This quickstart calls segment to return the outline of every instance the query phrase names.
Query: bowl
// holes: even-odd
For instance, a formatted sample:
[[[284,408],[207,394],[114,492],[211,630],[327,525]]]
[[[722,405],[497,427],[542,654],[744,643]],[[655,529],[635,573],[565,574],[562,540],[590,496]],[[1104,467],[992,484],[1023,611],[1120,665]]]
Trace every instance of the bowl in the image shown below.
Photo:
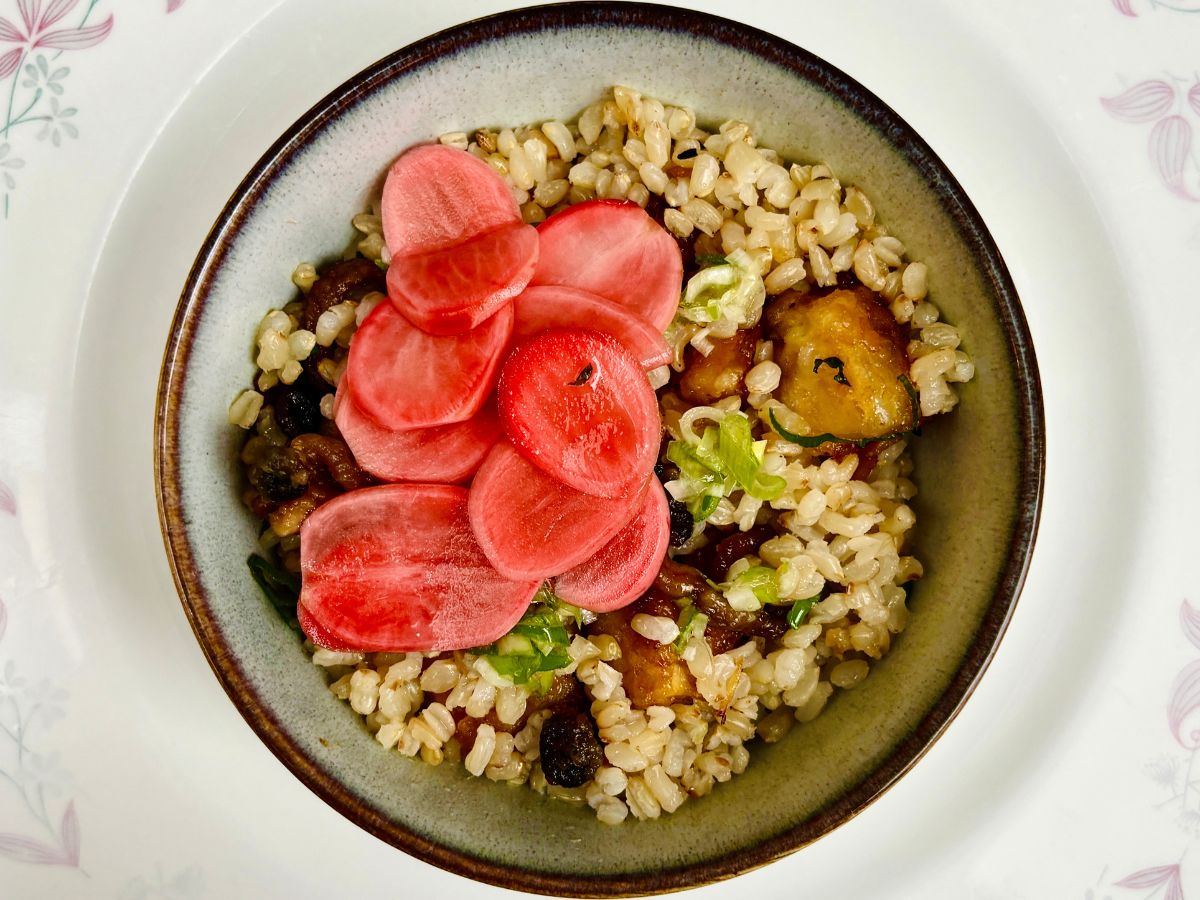
[[[168,336],[156,416],[156,474],[164,539],[185,612],[221,685],[265,744],[303,783],[363,829],[429,863],[508,888],[576,896],[634,895],[684,888],[728,877],[797,850],[856,815],[912,767],[962,707],[995,651],[1013,610],[1034,543],[1043,481],[1044,429],[1035,357],[1021,307],[1007,269],[982,220],[946,166],[900,117],[853,79],[798,47],[743,25],[695,12],[644,4],[580,3],[525,9],[467,23],[407,47],[362,71],[322,100],[270,147],[230,198],[197,256]],[[410,145],[471,126],[572,118],[611,84],[629,84],[646,94],[691,107],[707,122],[737,117],[753,124],[763,143],[794,159],[827,161],[844,182],[860,185],[875,201],[880,217],[934,273],[934,299],[960,331],[978,369],[954,414],[931,424],[916,445],[919,548],[927,573],[914,590],[910,626],[859,689],[841,693],[822,715],[776,744],[757,747],[748,771],[662,820],[603,826],[586,810],[470,777],[458,766],[431,767],[384,752],[345,704],[332,696],[293,632],[258,594],[244,563],[256,545],[256,523],[241,503],[236,451],[241,436],[226,420],[226,407],[253,375],[248,338],[267,307],[291,299],[290,272],[300,260],[326,260],[350,239],[349,218],[365,206],[394,156]]]

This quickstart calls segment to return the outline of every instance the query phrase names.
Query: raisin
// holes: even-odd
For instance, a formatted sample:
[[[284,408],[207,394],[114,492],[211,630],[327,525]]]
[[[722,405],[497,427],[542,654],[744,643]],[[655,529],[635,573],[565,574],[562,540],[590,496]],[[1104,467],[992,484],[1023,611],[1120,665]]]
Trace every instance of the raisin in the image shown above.
[[[312,394],[298,387],[292,387],[281,390],[274,399],[274,407],[276,421],[289,438],[302,434],[317,431],[322,419],[318,402]]]
[[[604,760],[603,749],[593,721],[586,713],[557,713],[544,723],[540,738],[540,754],[543,773],[549,783],[570,788],[582,786],[591,779]]]
[[[259,463],[250,468],[248,475],[251,485],[268,501],[275,504],[295,499],[304,494],[308,487],[309,473],[307,468],[294,452],[287,449],[276,448],[266,454]]]
[[[691,538],[694,525],[693,517],[687,508],[686,504],[676,500],[668,495],[667,499],[670,513],[670,547],[679,548]]]

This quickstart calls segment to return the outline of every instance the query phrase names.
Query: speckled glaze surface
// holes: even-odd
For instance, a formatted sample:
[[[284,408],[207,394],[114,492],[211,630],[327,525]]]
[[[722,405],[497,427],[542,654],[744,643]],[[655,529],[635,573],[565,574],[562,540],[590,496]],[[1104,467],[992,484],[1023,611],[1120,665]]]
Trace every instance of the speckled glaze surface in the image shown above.
[[[160,386],[156,442],[160,513],[184,607],[214,670],[241,712],[277,756],[326,801],[372,833],[434,864],[504,886],[572,895],[639,894],[689,886],[731,876],[803,846],[857,813],[914,763],[964,702],[989,659],[1013,609],[1033,544],[1042,484],[1043,426],[1033,351],[1014,289],[998,252],[965,195],[927,146],[894,113],[848,77],[792,45],[751,29],[697,13],[633,4],[573,4],[509,13],[463,26],[404,49],[334,91],[271,148],[238,189],[198,256],[172,328]],[[828,162],[844,183],[859,184],[875,201],[881,218],[932,271],[934,299],[959,330],[979,369],[958,410],[917,443],[919,550],[928,575],[915,590],[911,626],[866,683],[778,745],[753,748],[749,771],[666,819],[612,828],[596,824],[590,812],[471,778],[452,765],[433,768],[382,751],[347,707],[330,695],[293,634],[257,594],[244,565],[255,543],[256,525],[242,506],[235,457],[240,435],[226,423],[226,404],[251,378],[250,337],[262,312],[291,298],[290,273],[297,261],[334,259],[349,240],[349,217],[361,209],[398,151],[449,130],[572,117],[614,82],[696,109],[702,120],[745,119],[765,143],[793,159]],[[560,852],[563,840],[586,844],[587,854]]]

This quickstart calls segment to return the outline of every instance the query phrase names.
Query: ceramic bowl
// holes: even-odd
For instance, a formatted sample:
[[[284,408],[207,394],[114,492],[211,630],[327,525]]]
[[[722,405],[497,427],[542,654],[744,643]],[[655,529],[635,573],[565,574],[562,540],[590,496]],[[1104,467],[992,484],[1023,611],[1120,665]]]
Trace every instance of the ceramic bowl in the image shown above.
[[[435,865],[511,888],[571,895],[639,894],[681,888],[727,877],[796,850],[858,813],[916,762],[963,704],[997,647],[1018,595],[1035,537],[1043,470],[1043,423],[1034,355],[1019,302],[1001,256],[969,199],[926,143],[887,106],[845,74],[803,50],[759,31],[699,13],[641,4],[582,3],[517,11],[462,25],[411,46],[371,66],[324,98],[271,147],[235,191],[197,256],[169,336],[159,392],[156,463],[164,535],[185,611],[218,678],[252,728],[302,782],[365,830]],[[859,184],[876,203],[879,216],[933,272],[934,299],[960,331],[978,369],[953,415],[931,425],[917,445],[919,554],[928,573],[913,591],[911,624],[861,687],[839,695],[821,716],[773,746],[755,746],[748,771],[662,820],[601,826],[590,811],[470,777],[459,766],[430,767],[382,750],[345,703],[332,697],[295,636],[258,594],[244,563],[256,544],[256,523],[242,505],[236,453],[242,434],[225,421],[228,402],[251,380],[250,336],[265,310],[294,296],[289,276],[297,261],[330,259],[350,239],[349,220],[366,202],[401,149],[465,127],[572,118],[612,83],[694,109],[709,124],[735,117],[752,123],[763,143],[796,160],[826,161],[846,184]]]

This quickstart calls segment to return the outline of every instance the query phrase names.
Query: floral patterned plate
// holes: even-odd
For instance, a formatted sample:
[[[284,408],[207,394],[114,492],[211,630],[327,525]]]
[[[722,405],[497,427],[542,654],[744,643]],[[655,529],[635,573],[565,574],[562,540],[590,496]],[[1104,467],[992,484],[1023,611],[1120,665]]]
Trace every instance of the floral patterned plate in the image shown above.
[[[0,0],[0,60],[17,50],[18,66],[0,80],[0,115],[12,104],[0,146],[0,632],[0,896],[67,897],[394,896],[396,883],[417,894],[501,896],[400,854],[341,819],[281,768],[242,722],[213,680],[175,599],[156,524],[149,435],[161,340],[195,249],[238,180],[268,143],[323,93],[368,63],[423,35],[508,5],[498,0],[454,0],[434,5],[358,0],[333,16],[321,0],[187,0],[185,4]],[[824,895],[851,898],[1066,897],[1111,900],[1200,896],[1200,868],[1187,852],[1200,829],[1195,771],[1197,700],[1191,511],[1199,498],[1189,475],[1198,437],[1190,388],[1200,377],[1194,271],[1200,248],[1200,188],[1193,105],[1200,16],[1183,0],[958,6],[919,0],[900,13],[886,0],[804,7],[803,15],[778,0],[687,3],[776,33],[848,70],[907,119],[961,179],[1011,266],[1040,356],[1049,431],[1046,494],[1037,554],[1003,647],[972,701],[923,762],[869,811],[796,856],[697,892],[707,897]],[[1145,82],[1160,82],[1147,109],[1120,100],[1116,118],[1105,105]],[[109,22],[107,33],[61,50],[44,42]],[[23,124],[11,124],[41,91]]]

